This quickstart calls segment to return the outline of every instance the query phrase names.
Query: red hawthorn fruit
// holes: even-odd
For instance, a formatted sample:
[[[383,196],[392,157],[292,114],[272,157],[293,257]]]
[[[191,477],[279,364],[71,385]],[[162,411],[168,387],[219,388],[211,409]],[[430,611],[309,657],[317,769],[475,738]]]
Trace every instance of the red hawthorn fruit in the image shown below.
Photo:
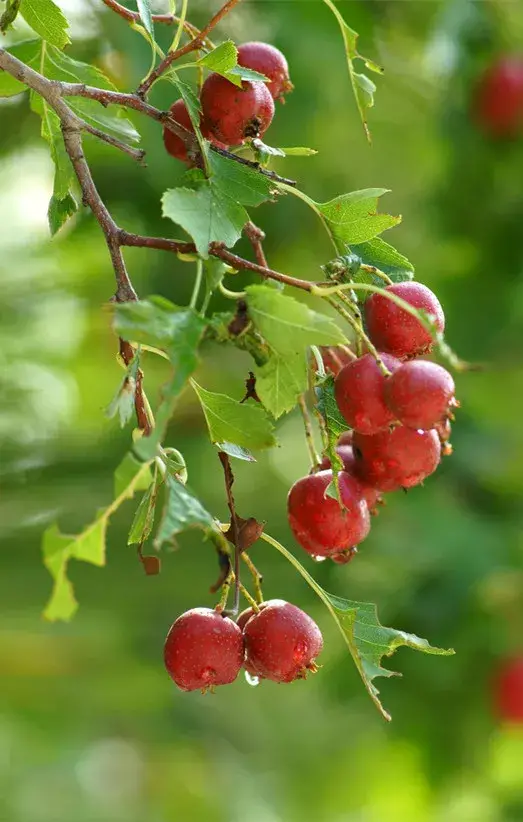
[[[244,81],[240,88],[220,75],[213,73],[208,76],[201,89],[201,101],[204,125],[215,138],[229,145],[241,145],[247,137],[262,137],[270,124],[274,114],[274,101],[265,83],[259,81],[253,82]]]
[[[324,366],[326,371],[331,373],[335,378],[344,366],[345,366],[354,360],[354,356],[348,347],[344,346],[321,346],[320,350]]]
[[[454,398],[455,388],[454,380],[448,371],[436,363],[420,360],[413,360],[403,364],[386,382],[385,393],[387,403],[393,414],[402,424],[414,429],[428,430],[443,422],[449,416],[451,407],[457,405]]]
[[[435,430],[426,431],[416,430],[402,426],[397,426],[391,430],[371,436],[367,436],[355,433],[353,443],[358,476],[367,483],[383,491],[390,491],[415,486],[435,471],[440,461],[441,447],[438,435]]]
[[[505,661],[498,672],[494,684],[494,699],[497,712],[502,720],[510,723],[523,724],[523,655]]]
[[[366,321],[369,335],[378,349],[401,359],[414,357],[430,352],[433,341],[431,335],[422,325],[419,320],[397,305],[390,299],[380,293],[373,293],[366,301],[364,307]],[[446,324],[442,307],[434,293],[423,284],[413,281],[408,281],[387,286],[385,291],[396,295],[415,308],[423,310],[434,318],[436,329],[442,333]]]
[[[340,506],[337,500],[325,495],[326,490],[333,478],[332,471],[328,470],[307,476],[297,481],[290,490],[288,497],[288,517],[290,526],[297,541],[310,555],[325,557],[337,554],[362,542],[370,531],[370,518],[367,504],[364,499],[361,483],[344,471],[338,473],[340,494],[344,507]]]
[[[165,147],[168,153],[175,158],[185,163],[190,163],[186,146],[181,138],[165,127],[163,128],[163,138]],[[180,98],[172,104],[170,111],[173,119],[192,134],[194,134],[194,128],[184,101]],[[201,124],[202,135],[220,148],[226,149],[227,146],[214,138],[204,124]]]
[[[322,635],[317,625],[307,614],[297,607],[282,600],[268,600],[261,611],[250,618],[244,628],[246,662],[259,676],[277,682],[289,682],[305,677],[308,671],[315,672],[317,668],[315,661],[323,647]]]
[[[478,85],[474,101],[474,116],[486,133],[496,138],[513,137],[523,133],[523,56],[506,56],[499,59],[487,68]]]
[[[248,42],[238,47],[238,65],[251,69],[260,73],[267,77],[271,81],[266,85],[273,99],[283,101],[284,95],[294,88],[290,81],[288,64],[286,59],[282,53],[272,45],[261,42]]]
[[[170,628],[164,647],[164,660],[167,671],[179,688],[184,691],[205,690],[217,685],[229,684],[235,680],[243,663],[244,653],[242,633],[239,627],[231,620],[215,610],[204,608],[194,608],[181,615]]]
[[[358,476],[358,469],[353,449],[351,445],[338,444],[336,450],[343,464],[343,470],[358,482],[359,488],[361,495],[367,504],[370,513],[374,513],[373,509],[380,498],[380,490],[367,484]],[[320,464],[320,470],[328,470],[332,467],[329,458],[325,455]]]
[[[395,415],[385,403],[385,387],[388,380],[381,371],[374,356],[370,354],[366,354],[347,365],[340,371],[335,380],[335,398],[340,412],[350,427],[363,434],[371,435],[388,428],[395,419]],[[392,374],[402,366],[402,362],[389,354],[380,354],[383,363]]]

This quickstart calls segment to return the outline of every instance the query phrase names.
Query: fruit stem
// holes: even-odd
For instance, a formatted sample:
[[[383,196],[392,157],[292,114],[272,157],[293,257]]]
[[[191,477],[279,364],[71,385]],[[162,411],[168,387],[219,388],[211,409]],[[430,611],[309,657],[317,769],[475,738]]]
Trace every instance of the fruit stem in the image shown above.
[[[368,350],[376,360],[378,366],[385,377],[389,377],[391,373],[382,360],[376,348],[368,336],[363,329],[362,325],[342,306],[332,298],[326,297],[327,302],[345,319],[347,320],[355,332],[358,338],[364,342]]]
[[[179,45],[184,28],[188,5],[188,0],[182,0],[182,6],[179,19],[177,30],[174,37],[171,45],[169,51],[173,52],[177,50]]]
[[[306,443],[309,453],[312,469],[314,470],[319,463],[319,457],[315,448],[314,439],[310,415],[306,402],[304,393],[298,397],[298,404],[302,415],[304,426]]]
[[[234,578],[234,573],[231,569],[227,575],[221,587],[222,591],[219,603],[216,606],[215,610],[221,613],[226,609],[231,584]]]
[[[196,276],[192,294],[189,307],[195,311],[197,301],[201,286],[203,274],[203,262],[201,258],[198,258],[196,262]]]
[[[360,266],[360,270],[367,273],[371,274],[381,279],[388,285],[392,285],[393,281],[386,273],[382,271],[378,268],[374,266],[362,263]]]
[[[263,602],[263,594],[261,584],[263,580],[263,576],[258,570],[248,555],[244,551],[242,554],[242,558],[245,563],[249,569],[252,575],[255,594],[256,600],[259,603]]]

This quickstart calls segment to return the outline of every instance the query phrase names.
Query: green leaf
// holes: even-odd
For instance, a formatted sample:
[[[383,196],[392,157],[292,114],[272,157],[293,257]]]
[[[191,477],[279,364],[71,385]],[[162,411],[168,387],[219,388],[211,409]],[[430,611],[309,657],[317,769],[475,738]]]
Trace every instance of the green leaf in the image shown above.
[[[197,65],[202,66],[225,77],[231,82],[239,87],[242,85],[242,80],[257,81],[268,81],[266,76],[250,69],[237,65],[238,50],[233,42],[229,40],[221,44],[197,61]]]
[[[291,553],[273,538],[265,533],[260,537],[279,551],[296,569],[324,603],[332,616],[346,643],[365,686],[373,701],[384,718],[390,720],[390,716],[385,710],[379,698],[379,691],[373,683],[374,679],[379,676],[386,677],[397,676],[395,672],[382,668],[381,663],[383,657],[391,656],[399,647],[404,646],[426,653],[437,655],[450,655],[454,653],[453,649],[446,650],[431,646],[426,640],[402,631],[382,626],[378,619],[376,605],[352,601],[327,593],[314,579]]]
[[[155,508],[157,492],[157,487],[156,483],[151,483],[141,500],[135,514],[128,537],[128,545],[135,544],[143,544],[149,536],[152,530],[154,522]]]
[[[30,98],[32,110],[41,117],[41,135],[49,145],[51,154],[55,167],[55,175],[53,196],[60,201],[72,196],[70,190],[76,180],[75,173],[64,145],[59,118],[41,97],[32,91]]]
[[[210,151],[208,160],[211,172],[211,183],[224,194],[236,202],[246,206],[256,207],[270,198],[274,185],[271,180],[254,169],[239,163],[216,152]]]
[[[253,285],[246,288],[249,317],[268,345],[270,353],[268,362],[256,368],[257,392],[264,406],[276,417],[292,409],[296,403],[297,396],[307,388],[307,366],[306,355],[309,345],[335,345],[347,342],[344,334],[332,319],[309,308],[295,299],[264,285]]]
[[[360,244],[370,240],[401,222],[401,217],[377,213],[378,201],[379,197],[386,193],[388,189],[366,189],[339,196],[326,203],[315,203],[316,208],[323,218],[335,245],[342,254],[346,250],[346,245]]]
[[[48,43],[52,46],[62,49],[71,42],[68,34],[69,24],[61,9],[51,0],[22,0],[20,11],[28,25]]]
[[[150,0],[137,0],[137,6],[141,21],[144,27],[151,38],[154,42],[154,27],[150,3]]]
[[[129,451],[114,472],[114,496],[116,500],[124,496],[127,489],[132,488],[133,493],[141,490],[145,491],[150,485],[152,481],[152,475],[146,464],[137,460]]]
[[[359,35],[352,28],[348,26],[340,12],[332,0],[323,0],[335,16],[341,31],[345,50],[350,80],[358,109],[367,138],[370,142],[370,133],[367,122],[367,109],[373,106],[373,94],[375,90],[375,86],[365,75],[357,73],[354,64],[355,59],[361,59],[371,71],[382,73],[382,69],[375,63],[360,55],[357,50],[357,43]]]
[[[221,443],[216,443],[218,449],[224,452],[230,456],[244,461],[251,462],[256,462],[255,457],[247,450],[229,442],[223,442]]]
[[[133,416],[136,390],[136,382],[140,359],[137,351],[135,356],[127,368],[126,373],[119,387],[117,392],[106,411],[106,415],[110,420],[118,414],[122,428],[126,426]]]
[[[414,268],[408,259],[380,237],[376,237],[364,243],[351,245],[351,251],[359,257],[362,263],[376,267],[385,273],[395,282],[399,282],[412,279],[414,275]],[[375,285],[382,286],[383,282],[379,277],[360,270],[352,279],[359,282],[368,282]],[[365,294],[361,291],[360,299],[364,299]]]
[[[211,295],[221,282],[227,269],[226,263],[215,257],[210,257],[203,262],[203,266],[205,281],[205,286],[207,295]]]
[[[71,217],[77,212],[78,208],[77,202],[70,192],[66,192],[68,193],[61,199],[54,195],[51,198],[48,209],[48,219],[51,235],[54,236],[67,221]]]
[[[210,437],[213,443],[228,442],[245,449],[260,449],[271,448],[277,444],[274,434],[274,427],[269,419],[265,410],[258,404],[247,402],[243,404],[226,395],[210,392],[201,387],[193,380],[191,384],[198,396],[208,425]]]
[[[163,515],[155,541],[155,547],[160,548],[164,542],[172,540],[177,534],[191,527],[198,527],[207,530],[216,530],[213,518],[196,497],[183,485],[171,476],[167,476],[165,483],[167,491],[167,498]]]
[[[325,452],[330,461],[334,477],[333,481],[326,491],[327,495],[332,496],[341,503],[337,474],[344,467],[336,449],[338,440],[342,433],[346,431],[348,427],[338,408],[334,391],[334,378],[330,373],[315,389],[317,410],[323,420],[327,442]]]
[[[37,39],[23,42],[17,45],[9,47],[8,52],[27,65],[33,68],[38,68],[41,48],[41,41]],[[25,91],[28,86],[13,78],[8,72],[0,70],[0,97],[10,97]]]
[[[178,76],[172,81],[185,103],[190,117],[194,127],[199,129],[200,123],[201,106],[199,98],[196,94],[191,86],[183,81]]]
[[[67,621],[71,619],[78,607],[72,584],[67,575],[68,564],[71,559],[82,561],[101,567],[105,565],[106,549],[106,532],[109,519],[125,499],[131,499],[135,492],[141,488],[147,488],[152,479],[148,465],[134,462],[134,472],[130,471],[131,464],[128,459],[125,463],[125,469],[119,468],[121,478],[125,472],[126,484],[115,494],[115,499],[110,506],[98,512],[96,519],[77,535],[63,535],[55,524],[50,526],[43,535],[42,549],[44,564],[53,579],[53,589],[43,616],[50,621],[62,620]]]
[[[184,228],[194,241],[198,251],[204,259],[208,257],[208,247],[211,242],[220,242],[231,248],[241,236],[243,227],[249,218],[244,208],[212,185],[208,180],[196,189],[179,188],[166,191],[162,197],[163,215]]]
[[[15,21],[20,9],[21,0],[7,0],[5,9],[0,18],[0,33],[5,34]]]

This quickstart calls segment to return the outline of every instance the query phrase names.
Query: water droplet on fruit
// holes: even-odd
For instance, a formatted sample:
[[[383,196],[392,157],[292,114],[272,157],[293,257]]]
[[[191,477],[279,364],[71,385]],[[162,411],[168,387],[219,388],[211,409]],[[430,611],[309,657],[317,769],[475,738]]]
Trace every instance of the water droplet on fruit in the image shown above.
[[[251,675],[249,672],[245,671],[244,674],[246,681],[250,686],[255,687],[259,685],[260,681],[259,677]]]
[[[326,556],[312,555],[312,559],[316,562],[322,562],[326,560],[327,558]]]

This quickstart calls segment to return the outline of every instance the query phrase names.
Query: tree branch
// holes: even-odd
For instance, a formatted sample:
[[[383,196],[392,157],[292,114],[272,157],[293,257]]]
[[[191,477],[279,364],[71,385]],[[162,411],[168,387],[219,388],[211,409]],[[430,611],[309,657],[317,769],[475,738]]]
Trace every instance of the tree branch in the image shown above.
[[[195,38],[183,46],[169,53],[141,84],[138,88],[136,93],[139,97],[144,98],[153,84],[176,60],[185,55],[202,47],[207,37],[210,33],[221,20],[240,0],[227,0],[221,8]]]
[[[128,9],[115,0],[101,0],[105,5],[129,23],[137,23],[142,22],[139,13]],[[180,22],[180,18],[173,14],[153,14],[152,19],[154,23],[172,25]],[[192,37],[200,36],[200,30],[185,20],[184,25],[185,31]]]

